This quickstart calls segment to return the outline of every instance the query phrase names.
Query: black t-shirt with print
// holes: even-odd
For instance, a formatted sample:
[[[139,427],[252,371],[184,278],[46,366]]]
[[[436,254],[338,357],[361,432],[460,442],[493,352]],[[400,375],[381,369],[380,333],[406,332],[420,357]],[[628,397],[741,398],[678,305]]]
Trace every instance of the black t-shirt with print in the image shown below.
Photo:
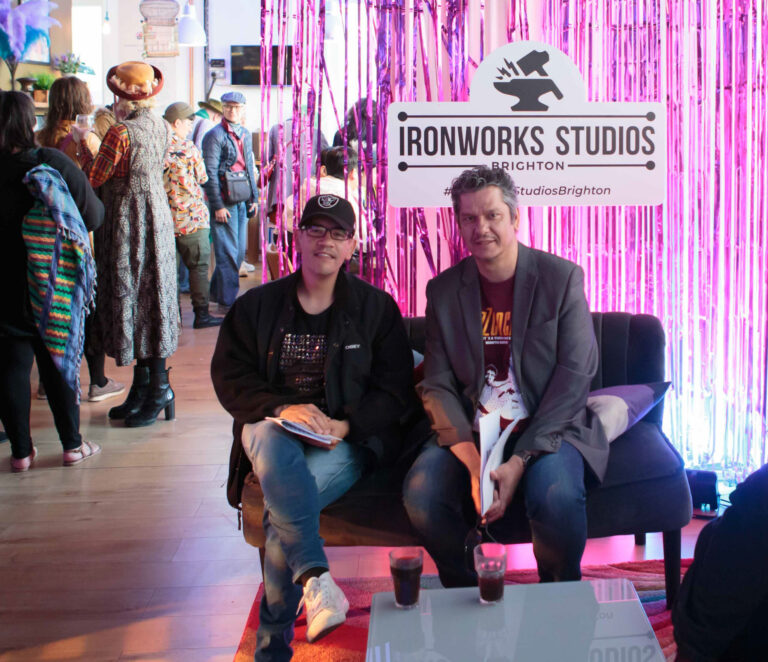
[[[282,340],[278,365],[279,381],[291,395],[301,395],[324,411],[326,407],[325,396],[325,365],[327,354],[327,340],[331,309],[315,315],[306,313],[296,299],[295,304],[296,313],[293,328],[286,331]]]

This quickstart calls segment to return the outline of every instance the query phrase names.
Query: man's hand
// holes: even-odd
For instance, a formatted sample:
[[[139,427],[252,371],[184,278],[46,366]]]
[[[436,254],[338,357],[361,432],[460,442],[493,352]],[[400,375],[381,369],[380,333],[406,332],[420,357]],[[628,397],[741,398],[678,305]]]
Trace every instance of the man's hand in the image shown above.
[[[466,442],[460,442],[449,447],[454,454],[466,467],[470,475],[471,485],[471,493],[477,514],[481,514],[480,484],[480,457],[477,448],[473,442],[468,441]]]
[[[249,217],[253,217],[256,213],[257,203],[255,202],[248,207],[248,215]]]
[[[494,471],[490,472],[490,478],[495,482],[494,497],[493,501],[486,514],[486,521],[490,523],[501,518],[512,500],[522,477],[525,468],[522,460],[519,456],[513,455],[508,461],[502,464]]]
[[[315,404],[299,404],[288,406],[279,410],[278,416],[303,425],[318,434],[331,434],[331,423],[332,419],[325,414]]]
[[[342,439],[349,434],[349,423],[345,420],[339,420],[333,419],[326,415],[315,404],[299,404],[277,409],[275,414],[283,418],[301,424],[318,434],[331,435]],[[331,451],[338,443],[338,439],[333,439],[329,443],[317,442],[307,438],[302,438],[303,442]]]
[[[70,126],[70,132],[74,141],[78,144],[86,139],[87,134],[90,132],[90,128],[83,128],[74,123]]]
[[[341,439],[346,438],[350,431],[350,426],[348,420],[341,420],[331,419],[331,430],[330,434]],[[334,445],[338,442],[334,441]]]
[[[216,211],[214,215],[216,222],[223,223],[228,223],[228,219],[232,216],[231,215],[227,208],[223,208]]]

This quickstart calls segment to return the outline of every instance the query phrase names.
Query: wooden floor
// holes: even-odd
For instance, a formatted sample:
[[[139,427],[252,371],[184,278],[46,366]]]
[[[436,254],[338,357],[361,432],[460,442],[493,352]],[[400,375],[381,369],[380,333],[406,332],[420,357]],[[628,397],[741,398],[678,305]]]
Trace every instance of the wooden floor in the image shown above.
[[[189,298],[184,296],[184,328],[178,351],[170,361],[172,385],[176,393],[176,420],[141,429],[129,429],[108,423],[107,410],[122,398],[94,404],[82,402],[81,427],[84,437],[102,444],[103,454],[74,468],[61,467],[61,449],[46,402],[32,400],[33,437],[41,455],[28,474],[10,474],[8,443],[0,447],[0,660],[172,661],[199,662],[232,661],[260,580],[257,551],[246,544],[237,529],[235,512],[226,503],[225,488],[232,422],[216,400],[208,375],[217,329],[192,330]],[[635,547],[631,536],[589,541],[584,564],[662,557],[660,534],[651,534],[645,547]],[[385,548],[336,548],[328,551],[335,576],[383,576],[389,573]],[[510,567],[534,567],[530,545],[510,546]],[[683,556],[690,556],[702,522],[695,520],[683,533]],[[108,360],[107,375],[130,384],[131,369],[117,368]],[[253,275],[243,284],[256,285]],[[435,572],[431,562],[425,570]]]

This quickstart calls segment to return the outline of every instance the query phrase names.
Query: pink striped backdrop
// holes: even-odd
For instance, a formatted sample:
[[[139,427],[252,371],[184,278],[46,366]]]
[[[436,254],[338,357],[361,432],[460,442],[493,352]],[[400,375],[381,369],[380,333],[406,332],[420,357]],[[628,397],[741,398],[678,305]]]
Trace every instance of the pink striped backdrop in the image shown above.
[[[765,0],[478,0],[275,0],[262,3],[262,44],[294,44],[293,87],[262,89],[262,142],[270,126],[270,94],[283,94],[304,123],[294,123],[293,174],[312,157],[298,152],[299,138],[322,120],[313,110],[331,104],[338,123],[320,127],[330,141],[349,107],[360,97],[372,99],[371,111],[378,119],[378,147],[367,145],[360,157],[368,182],[361,184],[371,259],[362,276],[391,291],[407,315],[421,312],[425,281],[463,256],[449,209],[393,209],[387,205],[385,116],[391,100],[466,100],[472,74],[484,55],[507,41],[532,38],[558,46],[578,64],[592,101],[666,100],[668,111],[668,195],[664,207],[599,207],[533,208],[528,210],[528,243],[580,263],[587,274],[587,295],[592,309],[652,313],[661,319],[667,334],[669,379],[674,383],[666,401],[666,423],[670,437],[691,466],[717,468],[725,477],[738,479],[768,461],[766,420],[768,313],[766,210],[768,204],[766,63],[768,34]],[[326,68],[325,59],[331,49],[344,48],[344,62],[354,62],[356,74]],[[342,21],[343,42],[326,40],[325,16],[331,13]],[[272,50],[262,47],[262,66],[269,76]],[[295,175],[292,193],[297,201],[301,183]],[[294,221],[277,217],[280,231]]]

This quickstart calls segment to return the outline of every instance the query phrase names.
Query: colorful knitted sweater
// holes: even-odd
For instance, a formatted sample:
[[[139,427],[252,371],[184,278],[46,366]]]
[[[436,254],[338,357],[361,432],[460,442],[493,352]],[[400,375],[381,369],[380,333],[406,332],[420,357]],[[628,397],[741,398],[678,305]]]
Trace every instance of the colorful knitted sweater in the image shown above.
[[[80,386],[79,375],[84,343],[84,328],[85,318],[94,302],[96,275],[87,229],[65,182],[57,170],[43,164],[28,171],[23,180],[35,201],[22,223],[22,235],[27,249],[28,281],[31,307],[38,330],[54,362],[66,382],[76,393],[79,401]]]

